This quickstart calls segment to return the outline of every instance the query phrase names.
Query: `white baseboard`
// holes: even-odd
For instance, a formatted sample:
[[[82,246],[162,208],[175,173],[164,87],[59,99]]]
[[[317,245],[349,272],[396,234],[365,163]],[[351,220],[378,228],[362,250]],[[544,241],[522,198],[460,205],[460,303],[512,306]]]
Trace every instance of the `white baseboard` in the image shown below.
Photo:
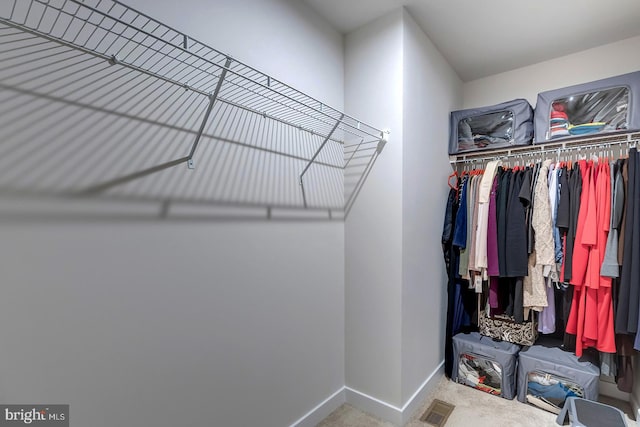
[[[415,411],[417,410],[427,394],[433,390],[444,373],[444,360],[438,366],[428,377],[405,404],[402,408],[395,406],[376,398],[346,386],[343,387],[330,396],[317,406],[291,425],[290,427],[314,427],[344,403],[348,403],[356,408],[382,419],[390,422],[397,426],[403,426],[408,422]]]
[[[401,426],[403,420],[402,413],[402,409],[388,403],[366,394],[348,387],[345,387],[345,391],[346,403],[360,410],[392,423],[397,426]]]
[[[444,361],[442,361],[434,371],[429,376],[405,404],[402,409],[403,421],[401,425],[405,425],[410,419],[414,412],[419,409],[420,406],[428,394],[435,389],[439,381],[444,374]]]
[[[345,402],[345,387],[343,387],[337,391],[291,425],[290,427],[314,427],[338,408]]]
[[[390,404],[349,387],[345,387],[346,394],[345,395],[347,403],[361,410],[369,413],[377,417],[390,422],[397,426],[404,426],[410,419],[413,414],[419,407],[428,393],[434,389],[444,373],[444,360],[438,366],[428,377],[416,391],[401,408]]]

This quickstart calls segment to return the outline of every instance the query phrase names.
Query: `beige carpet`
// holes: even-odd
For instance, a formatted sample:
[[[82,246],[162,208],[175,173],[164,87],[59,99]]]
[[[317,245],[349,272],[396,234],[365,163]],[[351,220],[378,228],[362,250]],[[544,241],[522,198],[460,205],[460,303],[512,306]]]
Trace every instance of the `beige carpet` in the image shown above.
[[[544,411],[515,400],[508,400],[493,396],[450,381],[443,377],[434,391],[430,393],[417,411],[413,415],[406,427],[429,427],[419,419],[428,408],[434,397],[452,404],[455,408],[446,423],[446,427],[540,427],[555,426],[556,415]],[[385,422],[345,404],[320,423],[317,427],[394,427],[392,423]],[[635,426],[635,422],[627,419],[628,426]]]

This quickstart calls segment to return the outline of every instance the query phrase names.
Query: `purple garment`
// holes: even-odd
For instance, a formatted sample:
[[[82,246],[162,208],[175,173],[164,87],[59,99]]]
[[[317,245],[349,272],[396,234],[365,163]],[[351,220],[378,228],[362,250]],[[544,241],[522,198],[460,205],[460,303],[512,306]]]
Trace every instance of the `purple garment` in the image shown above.
[[[490,195],[488,217],[487,240],[487,274],[490,276],[499,276],[498,252],[496,208],[496,197],[498,182],[498,176],[496,176],[493,182]]]
[[[555,308],[554,286],[546,286],[546,291],[548,306],[544,308],[539,317],[538,331],[544,334],[551,334],[555,332],[556,329]]]
[[[498,277],[490,276],[489,279],[489,298],[490,314],[492,315],[497,314],[493,311],[499,308],[499,292]]]

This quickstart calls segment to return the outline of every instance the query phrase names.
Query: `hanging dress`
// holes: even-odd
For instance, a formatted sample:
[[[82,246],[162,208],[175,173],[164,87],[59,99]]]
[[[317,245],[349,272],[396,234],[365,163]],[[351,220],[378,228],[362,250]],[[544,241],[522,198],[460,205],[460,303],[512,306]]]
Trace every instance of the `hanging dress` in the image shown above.
[[[587,163],[585,160],[580,160],[578,164],[582,178],[582,190],[580,200],[580,209],[577,222],[576,233],[571,266],[572,273],[570,282],[574,289],[572,302],[566,329],[567,332],[576,336],[576,346],[575,350],[578,357],[582,356],[585,321],[586,299],[586,290],[584,286],[584,279],[586,275],[586,267],[588,263],[589,249],[589,245],[585,244],[589,240],[591,232],[587,232],[587,239],[583,238],[588,225],[595,228],[595,207],[588,204],[591,199],[595,204],[595,187],[591,187],[592,169],[592,162]],[[591,224],[587,223],[590,219]]]

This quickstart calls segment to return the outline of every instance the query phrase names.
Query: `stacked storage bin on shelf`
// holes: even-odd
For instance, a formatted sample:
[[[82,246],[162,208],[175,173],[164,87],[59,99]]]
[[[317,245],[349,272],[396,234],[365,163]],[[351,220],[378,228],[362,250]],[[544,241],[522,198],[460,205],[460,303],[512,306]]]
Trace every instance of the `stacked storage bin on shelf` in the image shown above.
[[[521,145],[528,145],[532,143],[534,113],[530,104],[525,99],[517,99],[499,104],[478,108],[468,109],[451,112],[450,119],[450,130],[449,155]]]
[[[614,132],[626,132],[640,129],[640,71],[591,82],[543,92],[538,94],[535,112],[535,143],[539,144],[566,138],[588,136]]]

